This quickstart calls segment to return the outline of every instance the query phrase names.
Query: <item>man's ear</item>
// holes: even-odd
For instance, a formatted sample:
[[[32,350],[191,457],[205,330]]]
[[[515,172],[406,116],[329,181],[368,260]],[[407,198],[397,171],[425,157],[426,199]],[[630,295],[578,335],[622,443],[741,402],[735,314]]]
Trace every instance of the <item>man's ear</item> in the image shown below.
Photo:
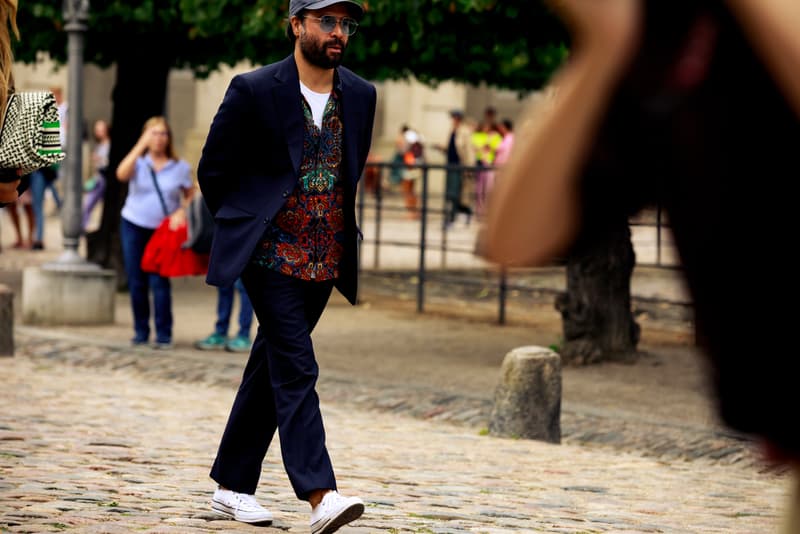
[[[290,18],[290,23],[292,27],[295,37],[299,37],[301,32],[302,20],[304,20],[300,17],[294,16]]]

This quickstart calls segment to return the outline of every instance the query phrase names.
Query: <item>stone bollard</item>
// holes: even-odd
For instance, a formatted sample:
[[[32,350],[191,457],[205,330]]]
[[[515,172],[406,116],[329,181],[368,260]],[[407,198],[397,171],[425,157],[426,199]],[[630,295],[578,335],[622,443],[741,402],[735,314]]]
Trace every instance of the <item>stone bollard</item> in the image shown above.
[[[560,443],[561,372],[561,360],[558,354],[549,349],[535,346],[518,347],[508,353],[504,359],[501,370],[501,378],[496,390],[489,428],[491,434],[500,436],[540,440],[552,443]]]
[[[0,283],[0,356],[14,356],[14,345],[13,330],[14,326],[13,303],[14,293],[10,288]]]

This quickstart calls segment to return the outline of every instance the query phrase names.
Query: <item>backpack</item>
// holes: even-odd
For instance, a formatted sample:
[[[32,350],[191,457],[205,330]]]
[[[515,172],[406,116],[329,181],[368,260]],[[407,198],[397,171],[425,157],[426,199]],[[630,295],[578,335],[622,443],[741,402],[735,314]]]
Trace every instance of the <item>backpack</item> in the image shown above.
[[[184,248],[189,248],[196,253],[201,254],[208,254],[210,251],[214,233],[215,223],[214,219],[201,194],[196,193],[191,200],[187,210],[187,239],[182,246]]]

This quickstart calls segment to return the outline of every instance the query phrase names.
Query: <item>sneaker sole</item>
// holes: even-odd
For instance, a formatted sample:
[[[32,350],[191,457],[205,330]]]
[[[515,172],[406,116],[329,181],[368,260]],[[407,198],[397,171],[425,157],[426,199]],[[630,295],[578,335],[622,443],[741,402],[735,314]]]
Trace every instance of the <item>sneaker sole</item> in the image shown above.
[[[212,500],[211,508],[213,512],[239,522],[251,524],[255,524],[272,525],[273,517],[266,519],[251,519],[237,518],[230,508],[221,503]]]
[[[312,527],[312,534],[330,534],[337,531],[343,526],[361,517],[365,509],[364,504],[359,503],[351,506],[343,510],[336,516],[331,518],[329,522],[318,527]]]

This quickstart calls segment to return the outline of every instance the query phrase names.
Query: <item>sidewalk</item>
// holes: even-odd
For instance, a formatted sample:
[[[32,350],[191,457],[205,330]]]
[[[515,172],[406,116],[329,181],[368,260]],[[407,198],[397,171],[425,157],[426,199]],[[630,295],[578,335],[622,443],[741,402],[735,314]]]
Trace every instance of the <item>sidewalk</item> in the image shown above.
[[[748,443],[717,425],[706,390],[702,361],[689,347],[691,331],[643,319],[643,348],[649,354],[633,366],[613,364],[563,370],[562,446],[484,437],[501,360],[510,349],[523,345],[548,345],[558,341],[560,320],[550,305],[528,306],[529,320],[501,328],[488,321],[436,313],[417,315],[411,301],[391,300],[367,282],[362,306],[353,308],[336,295],[314,334],[321,370],[319,389],[329,431],[329,441],[343,492],[363,494],[370,505],[355,532],[773,532],[784,495],[785,477],[763,471]],[[198,278],[174,281],[175,350],[167,353],[129,347],[132,328],[127,294],[117,294],[116,324],[102,327],[36,328],[17,324],[17,357],[0,360],[5,386],[0,394],[0,532],[197,532],[255,530],[210,516],[206,508],[210,484],[207,473],[247,355],[193,350],[192,342],[212,331],[216,293]],[[260,494],[278,514],[277,528],[300,533],[305,528],[306,512],[293,498],[275,450],[267,460]],[[21,267],[56,258],[59,251],[10,251],[5,247],[0,256],[0,283],[19,284]],[[48,232],[48,247],[58,239]]]

